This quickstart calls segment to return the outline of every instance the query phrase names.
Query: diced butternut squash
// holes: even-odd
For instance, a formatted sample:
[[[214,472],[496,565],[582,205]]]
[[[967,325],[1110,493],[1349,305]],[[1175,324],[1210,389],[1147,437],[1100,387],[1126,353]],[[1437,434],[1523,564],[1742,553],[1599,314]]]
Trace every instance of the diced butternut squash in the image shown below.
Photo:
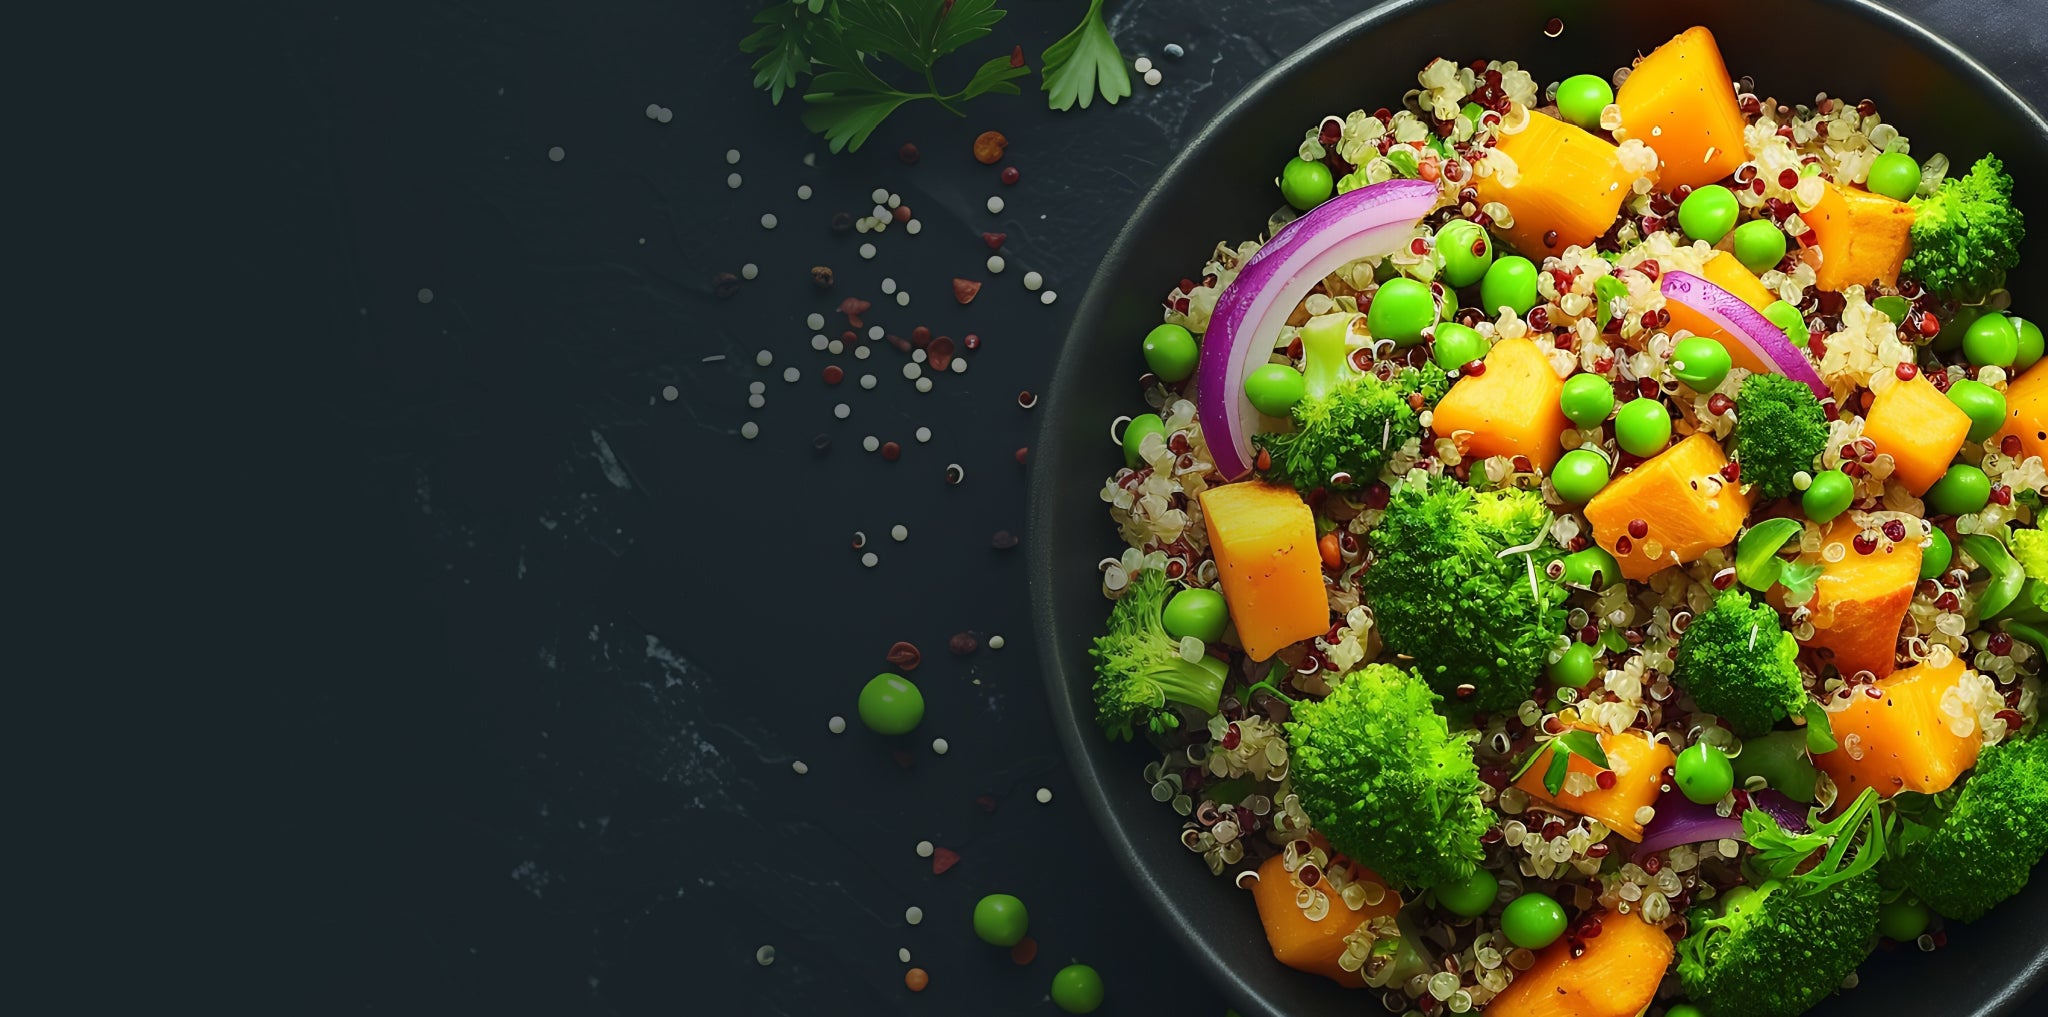
[[[1914,496],[1920,496],[1944,475],[1967,438],[1971,418],[1920,373],[1910,381],[1896,382],[1875,395],[1865,417],[1864,434],[1874,442],[1879,453],[1892,456],[1895,476]]]
[[[1291,486],[1246,482],[1208,488],[1199,498],[1226,602],[1242,646],[1254,660],[1266,660],[1282,647],[1328,630],[1330,614],[1312,512]]]
[[[1943,791],[1976,763],[1982,741],[1976,732],[1959,737],[1949,729],[1940,708],[1942,697],[1969,671],[1961,659],[1939,668],[1924,663],[1892,673],[1872,686],[1883,693],[1882,698],[1870,698],[1859,687],[1845,710],[1829,713],[1830,727],[1838,743],[1837,750],[1817,756],[1814,763],[1833,778],[1838,788],[1837,802],[1850,802],[1865,787],[1875,787],[1884,798],[1906,790],[1928,793]]]
[[[1434,407],[1432,428],[1438,436],[1451,438],[1463,455],[1478,457],[1525,455],[1536,468],[1547,472],[1562,454],[1561,432],[1572,425],[1559,406],[1563,383],[1539,346],[1527,339],[1509,339],[1496,343],[1484,359],[1485,371],[1461,378]]]
[[[1674,943],[1666,932],[1634,915],[1607,913],[1598,914],[1601,934],[1578,942],[1583,952],[1573,957],[1574,942],[1563,937],[1538,953],[1532,967],[1516,975],[1513,981],[1484,1008],[1485,1017],[1636,1017],[1647,1010],[1675,954]]]
[[[1734,365],[1756,373],[1769,373],[1772,369],[1744,344],[1703,314],[1678,301],[1667,301],[1664,308],[1670,316],[1669,326],[1672,331],[1683,328],[1697,335],[1713,339],[1726,348]],[[1734,295],[1759,311],[1777,300],[1777,295],[1764,286],[1756,275],[1743,266],[1733,255],[1717,251],[1706,262],[1701,276],[1710,283]]]
[[[1870,555],[1858,554],[1852,543],[1862,529],[1846,515],[1836,519],[1824,536],[1820,552],[1802,553],[1800,561],[1822,566],[1809,607],[1814,633],[1805,644],[1829,650],[1837,668],[1847,676],[1864,669],[1882,678],[1892,672],[1899,631],[1917,584],[1922,553],[1916,533],[1896,542],[1880,536],[1877,547]],[[1841,545],[1843,555],[1839,561],[1827,562],[1829,545]]]
[[[1597,543],[1615,556],[1625,577],[1639,582],[1665,568],[1694,561],[1711,548],[1724,546],[1736,538],[1751,504],[1737,485],[1721,483],[1720,472],[1729,463],[1720,445],[1706,433],[1695,433],[1622,475],[1615,477],[1583,509]],[[1632,539],[1627,532],[1633,520],[1644,520],[1650,528],[1646,537]]]
[[[1550,795],[1542,783],[1549,760],[1548,753],[1519,778],[1515,785],[1536,800],[1549,802],[1565,810],[1596,819],[1626,839],[1640,843],[1644,827],[1636,818],[1637,809],[1655,804],[1659,797],[1663,770],[1675,763],[1675,757],[1668,745],[1648,739],[1643,733],[1633,731],[1620,734],[1600,734],[1600,744],[1617,779],[1612,788],[1590,790],[1580,794]],[[1597,778],[1600,769],[1583,757],[1573,754],[1568,761],[1569,771]]]
[[[1887,287],[1896,285],[1899,271],[1910,250],[1909,232],[1915,213],[1910,205],[1859,187],[1837,185],[1829,182],[1815,208],[1800,215],[1813,232],[1807,240],[1819,257],[1815,265],[1817,287],[1838,292],[1852,285],[1870,286],[1873,282]]]
[[[1513,162],[1517,181],[1511,186],[1502,184],[1499,172],[1476,180],[1479,202],[1500,202],[1510,210],[1514,225],[1502,231],[1514,247],[1536,261],[1574,245],[1588,246],[1613,225],[1635,175],[1622,167],[1617,146],[1558,118],[1531,112],[1526,129],[1500,138],[1494,150]]]
[[[1711,31],[1695,26],[1658,47],[1638,62],[1615,95],[1626,135],[1655,149],[1662,162],[1659,181],[1667,190],[1683,184],[1698,187],[1727,178],[1747,158],[1743,138],[1745,121],[1737,104],[1735,88]]]
[[[2000,432],[2001,437],[2008,435],[2017,436],[2021,443],[2023,456],[2048,458],[2048,360],[2042,360],[2009,383],[2006,391],[2007,419]]]
[[[1389,888],[1379,904],[1368,904],[1355,912],[1334,896],[1330,899],[1327,912],[1321,920],[1311,920],[1297,902],[1299,884],[1285,868],[1283,855],[1275,854],[1260,865],[1252,895],[1274,957],[1288,967],[1308,973],[1323,975],[1346,987],[1361,988],[1367,984],[1358,972],[1345,970],[1336,962],[1345,951],[1345,937],[1371,918],[1394,915],[1404,904],[1401,895]],[[1359,870],[1361,878],[1379,881],[1369,870]]]

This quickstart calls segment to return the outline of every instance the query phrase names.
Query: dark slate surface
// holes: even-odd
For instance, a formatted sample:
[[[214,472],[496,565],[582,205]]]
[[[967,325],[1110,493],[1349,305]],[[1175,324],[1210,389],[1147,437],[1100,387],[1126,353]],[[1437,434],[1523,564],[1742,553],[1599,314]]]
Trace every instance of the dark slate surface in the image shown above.
[[[1052,114],[1037,93],[977,100],[963,119],[929,107],[898,113],[860,154],[837,157],[756,92],[734,43],[757,3],[445,3],[274,14],[254,48],[279,74],[254,100],[277,114],[276,173],[249,174],[250,197],[273,206],[292,285],[324,354],[307,406],[325,425],[302,449],[330,465],[308,558],[345,633],[304,649],[280,719],[301,764],[276,813],[278,908],[292,918],[265,973],[306,1009],[519,1013],[1046,1014],[1049,976],[1070,959],[1102,969],[1115,1013],[1220,1014],[1225,1005],[1163,940],[1099,843],[1046,726],[1018,554],[990,547],[995,530],[1021,531],[1033,419],[1014,398],[1042,382],[1096,260],[1178,140],[1267,65],[1357,7],[1335,2],[1113,2],[1113,27],[1127,56],[1151,55],[1167,78],[1116,107]],[[812,352],[803,318],[849,294],[873,300],[872,323],[985,340],[970,369],[917,394],[886,343],[866,362]],[[1946,0],[1903,3],[2039,102],[2048,92],[2042,19]],[[914,737],[887,741],[853,720],[855,693],[896,639],[920,645],[929,715]],[[1013,15],[959,65],[1023,44],[1032,61],[1080,15],[1081,0],[1012,0]],[[972,901],[995,890],[1025,898],[1041,953],[1024,968],[968,931]],[[897,190],[924,226],[871,238],[828,231],[833,212],[863,213],[876,186]],[[1024,182],[1008,188],[966,154],[975,133],[1005,130]],[[1007,231],[1009,271],[989,278],[980,231]],[[943,877],[912,851],[925,838],[963,856]],[[761,276],[717,300],[709,280],[751,261]],[[921,998],[905,992],[899,946],[934,979]],[[951,301],[953,276],[989,279],[970,308]],[[1203,259],[1161,251],[1162,288]],[[1031,268],[1062,296],[1044,307],[1018,281]],[[869,434],[905,446],[894,464],[859,448]],[[881,560],[866,570],[848,543],[858,529]],[[837,271],[829,297],[810,287],[812,264]],[[878,288],[887,275],[915,296],[899,309]],[[964,658],[946,648],[964,630],[984,645]],[[836,390],[819,379],[828,361],[849,371]],[[895,159],[904,140],[923,149],[916,167]],[[750,381],[766,384],[764,409],[747,407]],[[1333,111],[1387,99],[1333,96]]]

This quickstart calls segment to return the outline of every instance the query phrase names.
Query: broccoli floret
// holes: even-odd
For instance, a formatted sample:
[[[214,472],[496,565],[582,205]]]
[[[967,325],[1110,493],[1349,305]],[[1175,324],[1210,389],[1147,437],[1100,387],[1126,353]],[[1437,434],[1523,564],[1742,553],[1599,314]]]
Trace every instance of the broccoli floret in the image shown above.
[[[2022,212],[2011,200],[2013,181],[1996,155],[1985,154],[1964,177],[1948,177],[1932,195],[1911,200],[1916,215],[1910,228],[1911,252],[1903,264],[1904,273],[1918,279],[1937,294],[1969,303],[1979,302],[1988,293],[2003,286],[2005,273],[2018,264],[2018,248],[2026,233]]]
[[[1764,499],[1777,499],[1794,491],[1793,475],[1801,471],[1812,472],[1827,442],[1828,426],[1825,412],[1815,394],[1804,384],[1778,374],[1754,374],[1742,382],[1736,398],[1736,419],[1733,437],[1733,458],[1740,463],[1741,480]]]
[[[1386,648],[1413,659],[1418,671],[1446,701],[1463,710],[1508,711],[1528,697],[1564,624],[1566,587],[1548,576],[1547,566],[1563,552],[1545,541],[1553,518],[1538,492],[1523,490],[1474,491],[1450,480],[1404,484],[1392,495],[1381,523],[1368,534],[1374,557],[1364,576],[1364,593]]]
[[[1165,708],[1169,702],[1189,705],[1208,713],[1216,712],[1229,668],[1221,661],[1205,656],[1195,663],[1181,657],[1181,641],[1166,633],[1162,619],[1168,582],[1162,569],[1141,570],[1111,610],[1106,634],[1095,639],[1089,654],[1095,659],[1096,678],[1093,687],[1098,724],[1109,737],[1130,740],[1135,724],[1142,722],[1155,734],[1178,727],[1178,716]]]
[[[2012,532],[2009,542],[2009,549],[2028,577],[2035,580],[2048,580],[2048,532],[2037,529],[2019,529]]]
[[[1681,637],[1675,656],[1675,677],[1683,683],[1701,709],[1725,719],[1736,734],[1748,738],[1764,735],[1778,720],[1801,710],[1806,696],[1796,662],[1798,641],[1783,629],[1777,612],[1766,605],[1753,604],[1746,593],[1733,587],[1720,593],[1709,609],[1696,616]]]
[[[1883,858],[1885,834],[1875,789],[1867,788],[1839,817],[1804,834],[1785,833],[1767,814],[1753,808],[1742,815],[1745,837],[1758,851],[1749,863],[1753,892],[1731,892],[1720,916],[1693,912],[1690,932],[1678,946],[1678,974],[1690,998],[1718,1017],[1795,1017],[1832,992],[1869,952],[1877,929],[1879,887],[1870,870]],[[1808,872],[1795,871],[1823,848],[1825,852]]]
[[[1973,921],[2024,887],[2032,870],[2048,850],[2048,739],[2038,736],[1983,748],[1973,775],[1965,781],[1951,808],[1927,829],[1904,828],[1899,837],[1907,852],[1902,865],[1907,888],[1936,912],[1959,921]]]
[[[1302,329],[1305,395],[1291,410],[1294,431],[1258,434],[1253,441],[1270,453],[1272,466],[1269,475],[1283,478],[1302,492],[1325,486],[1343,490],[1375,483],[1390,451],[1420,433],[1417,415],[1401,388],[1351,368],[1345,338],[1352,315],[1339,313],[1313,317]]]
[[[1451,388],[1455,379],[1449,374],[1434,367],[1423,368],[1403,367],[1393,379],[1395,386],[1404,394],[1422,394],[1425,407],[1433,407]]]
[[[1395,886],[1425,887],[1469,876],[1482,856],[1481,838],[1490,826],[1488,810],[1479,797],[1479,781],[1468,732],[1452,734],[1445,719],[1433,711],[1438,698],[1416,675],[1391,665],[1373,664],[1345,676],[1324,700],[1296,703],[1288,727],[1291,784],[1312,824],[1339,851],[1366,864]]]

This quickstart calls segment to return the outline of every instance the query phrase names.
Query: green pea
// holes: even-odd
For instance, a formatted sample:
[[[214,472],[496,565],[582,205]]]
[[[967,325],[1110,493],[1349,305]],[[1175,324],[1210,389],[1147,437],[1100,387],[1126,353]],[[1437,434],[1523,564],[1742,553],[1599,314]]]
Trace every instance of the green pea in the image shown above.
[[[1021,900],[1010,894],[991,894],[979,899],[973,911],[972,922],[976,935],[989,944],[1004,947],[1014,946],[1025,937],[1028,927],[1028,911]]]
[[[1501,307],[1508,307],[1518,315],[1525,316],[1536,305],[1538,297],[1538,273],[1533,263],[1521,256],[1507,256],[1495,260],[1482,279],[1480,309],[1489,317],[1497,316]]]
[[[1592,74],[1580,74],[1568,78],[1559,84],[1556,95],[1556,104],[1563,119],[1587,130],[1598,130],[1602,111],[1615,101],[1613,89],[1605,77]]]
[[[1953,548],[1952,543],[1946,532],[1939,527],[1934,527],[1928,535],[1929,545],[1923,548],[1919,578],[1923,580],[1935,579],[1948,571],[1953,559]]]
[[[1781,731],[1743,740],[1742,752],[1731,760],[1737,782],[1744,782],[1753,777],[1761,777],[1767,786],[1797,801],[1810,802],[1814,799],[1817,770],[1809,757],[1806,734],[1802,731]]]
[[[1281,175],[1280,184],[1284,199],[1296,209],[1306,211],[1313,208],[1331,196],[1334,188],[1334,181],[1330,170],[1325,164],[1296,158],[1286,164]]]
[[[1155,433],[1164,437],[1166,433],[1164,422],[1157,414],[1147,413],[1133,418],[1124,430],[1122,444],[1125,462],[1128,467],[1136,468],[1142,460],[1141,452],[1142,442],[1146,435]]]
[[[1245,377],[1244,388],[1246,396],[1259,412],[1271,416],[1285,416],[1305,396],[1305,380],[1300,372],[1287,365],[1269,363],[1256,368]]]
[[[1913,158],[1903,153],[1887,153],[1877,157],[1870,168],[1866,184],[1867,190],[1904,202],[1914,196],[1921,182],[1922,177],[1921,168]]]
[[[1731,191],[1719,184],[1708,184],[1695,190],[1684,199],[1678,211],[1679,224],[1686,235],[1712,244],[1717,243],[1733,229],[1740,212],[1740,207]]]
[[[1926,931],[1930,921],[1930,910],[1916,900],[1902,896],[1895,900],[1880,905],[1878,912],[1878,929],[1883,936],[1896,942],[1907,943],[1913,942]]]
[[[1170,384],[1176,384],[1193,375],[1199,361],[1199,347],[1191,332],[1182,325],[1168,323],[1157,326],[1146,335],[1142,347],[1147,366],[1161,381]]]
[[[1475,330],[1456,322],[1439,322],[1434,329],[1433,355],[1436,363],[1446,371],[1454,370],[1473,361],[1483,359],[1490,350],[1490,346],[1485,337]]]
[[[1997,432],[2005,423],[2007,406],[2004,394],[1989,385],[1969,379],[1953,382],[1947,394],[1949,399],[1972,420],[1967,439],[1972,442],[1981,442]]]
[[[1678,755],[1675,765],[1676,782],[1685,797],[1697,804],[1713,804],[1732,791],[1734,784],[1733,767],[1726,754],[1719,748],[1704,742],[1699,742],[1687,748]]]
[[[2013,366],[2017,370],[2025,371],[2043,358],[2044,352],[2044,337],[2042,328],[2031,320],[2012,317],[2012,321],[2015,327],[2018,344],[2018,353]]]
[[[1704,1013],[1697,1007],[1687,1003],[1679,1003],[1671,1006],[1665,1011],[1665,1017],[1705,1017]]]
[[[1560,408],[1575,425],[1582,429],[1594,426],[1605,420],[1614,408],[1613,386],[1605,378],[1595,374],[1581,373],[1568,378],[1563,385],[1560,394]]]
[[[1168,634],[1178,638],[1193,636],[1206,643],[1215,642],[1222,637],[1229,619],[1227,603],[1220,592],[1206,588],[1189,588],[1175,595],[1162,612],[1162,623]]]
[[[1055,1004],[1068,1013],[1079,1014],[1091,1013],[1101,1005],[1104,997],[1104,988],[1101,978],[1095,969],[1087,965],[1073,964],[1063,968],[1054,976],[1050,994]]]
[[[1854,499],[1854,480],[1838,469],[1830,469],[1814,475],[1812,482],[1801,497],[1801,506],[1808,519],[1818,524],[1830,521],[1848,509]]]
[[[1718,342],[1704,337],[1693,336],[1679,341],[1673,348],[1670,361],[1674,376],[1696,392],[1709,392],[1719,385],[1732,367],[1732,359],[1727,349]]]
[[[1382,283],[1371,299],[1367,315],[1368,330],[1375,339],[1391,339],[1399,346],[1409,346],[1421,341],[1425,330],[1436,322],[1438,313],[1430,285],[1405,277],[1395,277]]]
[[[1567,555],[1561,560],[1565,568],[1565,581],[1570,584],[1591,589],[1603,589],[1620,580],[1622,576],[1618,561],[1606,550],[1596,545]]]
[[[1565,931],[1567,924],[1565,912],[1556,900],[1543,893],[1523,893],[1505,907],[1501,917],[1502,930],[1511,942],[1518,946],[1533,950],[1542,948],[1557,940]]]
[[[1638,397],[1624,404],[1617,412],[1615,418],[1615,432],[1617,442],[1623,450],[1640,457],[1649,457],[1661,451],[1669,441],[1672,431],[1672,422],[1668,411],[1659,399]]]
[[[1482,227],[1467,219],[1451,219],[1438,229],[1435,239],[1435,248],[1443,269],[1443,282],[1454,287],[1464,287],[1479,282],[1493,263],[1494,254],[1489,233]]]
[[[1609,481],[1610,471],[1607,461],[1597,453],[1581,447],[1565,453],[1557,462],[1551,474],[1552,483],[1559,496],[1567,502],[1576,505],[1582,505],[1591,500]]]
[[[1599,672],[1599,663],[1593,647],[1587,644],[1575,641],[1559,658],[1548,665],[1546,673],[1549,680],[1555,685],[1574,688],[1585,688]]]
[[[1787,251],[1787,238],[1781,229],[1767,219],[1757,219],[1737,226],[1733,233],[1733,254],[1751,272],[1760,274],[1774,267],[1781,262]]]
[[[907,733],[917,727],[924,715],[924,700],[918,688],[903,677],[892,673],[882,673],[868,682],[859,695],[857,709],[862,721],[872,730],[883,735],[898,735]]]
[[[2010,318],[2000,312],[1989,312],[1977,317],[1967,328],[1963,341],[1964,353],[1972,363],[1982,366],[2010,367],[2017,359],[2019,352],[2018,333]]]
[[[1497,877],[1484,867],[1475,867],[1471,875],[1464,878],[1437,885],[1434,889],[1438,903],[1455,914],[1465,917],[1474,917],[1482,914],[1490,908],[1497,897],[1499,884]]]
[[[1797,307],[1783,300],[1777,300],[1765,307],[1762,312],[1766,319],[1783,331],[1794,345],[1803,348],[1808,345],[1810,335],[1804,319]]]
[[[1926,504],[1938,514],[1961,515],[1982,510],[1989,501],[1990,483],[1985,473],[1978,467],[1964,463],[1958,463],[1951,466],[1943,476],[1928,491],[1925,497]]]

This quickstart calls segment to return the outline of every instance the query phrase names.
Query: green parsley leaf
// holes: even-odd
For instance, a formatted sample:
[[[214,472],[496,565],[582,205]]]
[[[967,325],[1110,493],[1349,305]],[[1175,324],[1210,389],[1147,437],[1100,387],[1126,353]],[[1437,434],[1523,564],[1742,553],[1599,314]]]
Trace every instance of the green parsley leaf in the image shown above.
[[[1121,55],[1101,14],[1103,0],[1091,0],[1088,12],[1077,28],[1045,50],[1042,56],[1043,72],[1042,90],[1049,93],[1048,106],[1056,110],[1067,111],[1077,104],[1084,109],[1088,107],[1099,89],[1101,96],[1112,105],[1131,94],[1129,75]]]
[[[829,0],[775,3],[755,16],[753,22],[761,27],[741,40],[739,47],[743,53],[761,53],[751,66],[755,69],[754,87],[769,91],[772,103],[779,104],[785,92],[798,84],[799,77],[811,73],[813,61],[812,52],[826,26],[836,15],[825,10]]]
[[[836,0],[836,18],[827,37],[816,40],[814,57],[819,69],[804,97],[808,105],[803,118],[807,127],[825,136],[832,151],[857,150],[892,112],[909,102],[930,98],[958,115],[957,102],[994,92],[1017,94],[1013,80],[1030,72],[1026,66],[1011,66],[1011,57],[998,57],[985,62],[962,89],[948,94],[939,88],[933,70],[940,58],[986,35],[1005,15],[994,0]],[[876,68],[883,60],[897,64],[922,78],[922,91],[890,84]]]

